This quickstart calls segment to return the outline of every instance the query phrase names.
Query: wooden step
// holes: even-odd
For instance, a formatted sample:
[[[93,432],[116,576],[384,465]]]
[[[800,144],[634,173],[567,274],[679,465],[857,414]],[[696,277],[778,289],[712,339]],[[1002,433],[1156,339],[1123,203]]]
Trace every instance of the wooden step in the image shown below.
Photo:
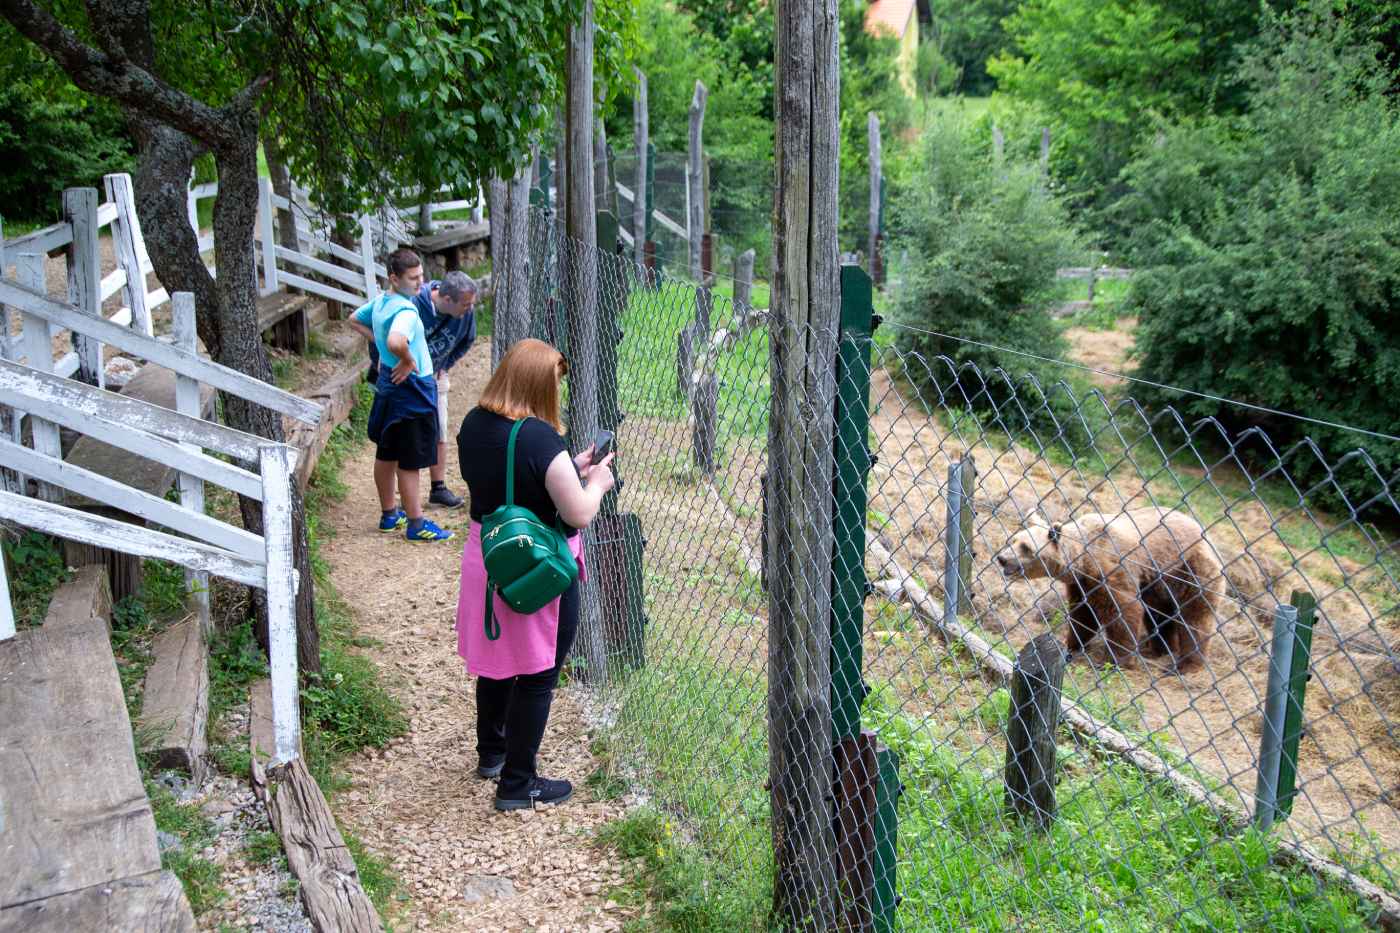
[[[144,751],[154,752],[161,767],[179,769],[191,775],[197,783],[203,779],[207,749],[206,725],[209,703],[208,650],[202,627],[194,615],[160,632],[153,647],[154,659],[147,672],[139,722]]]
[[[290,868],[299,880],[301,900],[315,930],[357,933],[381,930],[381,924],[375,908],[360,883],[356,867],[325,798],[301,757],[281,766],[271,765],[274,744],[271,711],[271,680],[264,679],[253,684],[250,690],[250,745],[253,790],[268,810],[270,822],[279,835]]]
[[[42,628],[27,630],[0,644],[0,834],[5,871],[0,872],[0,931],[38,929],[110,929],[193,930],[193,918],[182,892],[162,879],[153,815],[140,776],[122,689],[109,638],[110,596],[101,568],[86,567],[58,590]],[[126,916],[144,917],[137,925],[120,922]],[[86,917],[99,917],[97,924],[81,922]]]

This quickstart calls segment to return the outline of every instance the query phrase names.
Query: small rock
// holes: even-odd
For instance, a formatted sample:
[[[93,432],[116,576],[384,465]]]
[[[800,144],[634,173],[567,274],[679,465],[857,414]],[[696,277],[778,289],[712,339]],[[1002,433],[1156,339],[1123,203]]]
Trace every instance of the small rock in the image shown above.
[[[174,834],[161,830],[157,830],[157,836],[158,848],[161,853],[168,851],[173,851],[177,852],[182,849],[183,845],[182,840]]]
[[[510,879],[494,875],[473,875],[468,878],[463,890],[463,899],[469,903],[473,903],[490,899],[507,899],[515,896],[515,886]]]
[[[119,389],[125,386],[136,374],[140,368],[138,363],[130,358],[118,356],[109,360],[105,367],[105,378],[106,384],[114,389]]]
[[[231,813],[237,809],[235,804],[220,798],[214,798],[204,803],[200,808],[202,813],[207,817],[212,819],[216,819],[222,815]]]

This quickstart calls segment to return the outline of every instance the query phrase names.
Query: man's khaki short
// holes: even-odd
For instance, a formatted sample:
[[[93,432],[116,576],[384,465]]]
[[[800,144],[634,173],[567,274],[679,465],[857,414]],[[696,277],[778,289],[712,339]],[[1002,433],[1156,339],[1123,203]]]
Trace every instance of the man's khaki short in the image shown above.
[[[451,386],[450,377],[447,372],[436,373],[437,389],[437,412],[439,435],[440,442],[445,444],[450,442],[451,434],[448,423],[448,398]]]

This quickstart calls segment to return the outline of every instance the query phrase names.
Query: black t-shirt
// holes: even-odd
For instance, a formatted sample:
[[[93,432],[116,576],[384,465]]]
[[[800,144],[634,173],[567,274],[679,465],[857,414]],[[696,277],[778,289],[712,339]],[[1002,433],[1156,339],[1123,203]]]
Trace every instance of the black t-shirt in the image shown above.
[[[507,446],[513,421],[477,406],[465,417],[457,437],[460,470],[469,490],[471,519],[478,521],[505,503],[505,473]],[[567,450],[564,440],[547,422],[529,417],[521,428],[516,441],[515,485],[515,504],[527,508],[546,523],[558,523],[570,538],[578,532],[559,520],[557,510],[547,490],[545,482],[548,467],[559,454]]]

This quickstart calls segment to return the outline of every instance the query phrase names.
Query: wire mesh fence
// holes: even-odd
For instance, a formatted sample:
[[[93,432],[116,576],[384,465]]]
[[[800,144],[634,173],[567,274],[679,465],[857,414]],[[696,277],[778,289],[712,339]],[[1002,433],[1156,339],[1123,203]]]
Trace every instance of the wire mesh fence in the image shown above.
[[[895,322],[870,333],[844,327],[835,347],[800,333],[835,375],[832,398],[860,399],[857,427],[838,425],[827,472],[789,472],[768,499],[801,482],[823,482],[835,498],[835,545],[817,529],[776,542],[814,568],[808,590],[828,592],[834,617],[854,610],[854,637],[834,622],[830,658],[810,658],[803,676],[827,675],[829,729],[868,730],[888,752],[871,779],[891,799],[894,858],[882,863],[871,840],[843,830],[827,799],[807,826],[834,826],[836,868],[824,877],[839,901],[845,862],[874,877],[867,917],[877,929],[1363,928],[1385,918],[1399,889],[1400,681],[1394,630],[1400,619],[1397,478],[1381,476],[1361,451],[1331,462],[1308,443],[1277,451],[1257,432],[1243,438],[1117,397],[1036,383],[909,351]],[[768,612],[765,478],[777,437],[770,437],[772,319],[672,275],[657,280],[619,255],[599,253],[601,422],[617,416],[619,491],[597,527],[592,554],[619,547],[620,580],[596,574],[610,677],[593,677],[625,773],[703,857],[714,897],[736,924],[758,929],[770,923],[777,837],[769,793],[793,764],[785,749],[770,749],[770,660],[781,653]],[[1006,781],[1026,760],[1006,742],[1027,724],[1010,685],[1017,657],[1048,633],[1067,659],[1047,735],[1055,762],[1053,818],[1018,819]],[[531,218],[532,334],[558,340],[564,318],[552,268],[567,245],[548,218]],[[829,741],[822,760],[798,762],[806,772],[853,767]],[[780,697],[812,686],[783,683]]]

